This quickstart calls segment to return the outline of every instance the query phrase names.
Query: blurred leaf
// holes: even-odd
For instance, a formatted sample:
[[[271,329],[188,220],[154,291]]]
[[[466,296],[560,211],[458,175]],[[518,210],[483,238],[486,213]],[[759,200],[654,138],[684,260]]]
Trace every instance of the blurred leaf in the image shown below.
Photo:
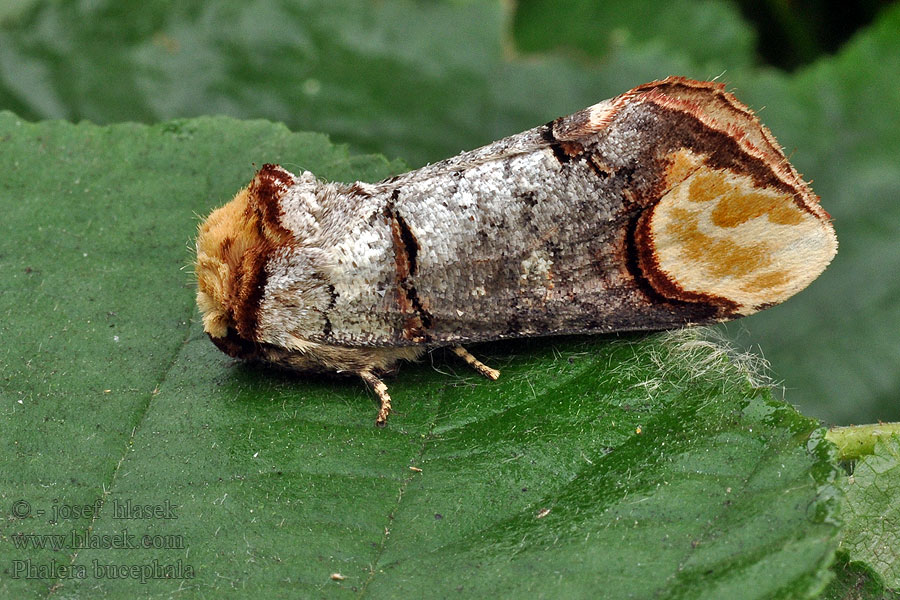
[[[651,0],[633,0],[629,2],[608,2],[537,0],[519,0],[514,18],[515,39],[520,49],[531,52],[545,52],[562,48],[584,52],[595,60],[603,60],[619,49],[653,47],[664,49],[666,53],[681,56],[711,71],[749,67],[754,56],[754,34],[743,22],[735,6],[730,3],[711,0],[696,1],[672,0],[662,3]]]
[[[30,14],[0,29],[0,105],[30,119],[48,118],[87,119],[101,123],[129,120],[152,122],[170,118],[219,113],[245,118],[261,117],[287,123],[292,129],[325,131],[360,148],[406,158],[414,166],[437,160],[571,112],[649,80],[676,73],[706,78],[717,75],[727,63],[720,62],[714,67],[697,66],[686,52],[672,53],[672,44],[634,47],[626,39],[606,54],[604,69],[587,69],[560,59],[505,61],[501,35],[508,16],[498,1],[443,2],[328,0],[277,2],[258,0],[181,3],[103,0],[89,4],[64,0],[40,3]],[[708,7],[699,7],[679,26],[677,40],[709,38]]]
[[[31,8],[37,4],[40,0],[4,0],[0,5],[0,25],[14,25],[16,20],[24,14]]]
[[[587,339],[539,340],[482,346],[475,351],[504,372],[500,382],[482,381],[439,352],[426,364],[408,366],[390,382],[397,411],[385,431],[373,427],[374,402],[357,380],[299,378],[235,364],[208,343],[196,319],[190,276],[179,269],[190,260],[188,245],[197,217],[227,198],[252,175],[251,161],[299,162],[332,179],[377,179],[400,167],[375,158],[352,157],[317,134],[293,134],[274,124],[207,118],[154,125],[29,124],[5,113],[0,118],[2,207],[9,233],[0,240],[0,332],[7,345],[1,357],[6,452],[0,457],[2,524],[0,597],[177,597],[408,596],[594,596],[600,588],[611,597],[798,598],[823,587],[834,550],[839,508],[838,471],[816,424],[748,383],[752,372],[691,332],[620,340]],[[60,542],[60,550],[30,548],[37,540]],[[117,548],[121,542],[153,547]]]
[[[844,510],[845,524],[841,536],[841,548],[848,553],[850,559],[867,565],[882,577],[888,588],[900,590],[900,504],[897,496],[900,489],[900,434],[876,440],[874,454],[864,457],[856,463],[852,476],[843,483],[846,506]]]

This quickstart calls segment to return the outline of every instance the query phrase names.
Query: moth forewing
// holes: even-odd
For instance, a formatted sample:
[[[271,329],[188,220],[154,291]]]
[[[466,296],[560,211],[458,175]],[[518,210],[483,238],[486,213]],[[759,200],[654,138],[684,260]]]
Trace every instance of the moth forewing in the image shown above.
[[[448,346],[487,377],[498,374],[459,346],[464,343],[527,336],[663,329],[728,320],[779,303],[807,286],[831,261],[838,245],[829,218],[808,186],[788,162],[771,133],[720,84],[669,77],[512,137],[379,183],[325,184],[306,171],[296,176],[275,165],[265,165],[231,203],[213,212],[201,227],[197,242],[198,300],[207,334],[227,354],[305,371],[357,373],[374,390],[380,401],[379,425],[390,413],[390,398],[380,376],[402,360],[414,360],[428,347]]]

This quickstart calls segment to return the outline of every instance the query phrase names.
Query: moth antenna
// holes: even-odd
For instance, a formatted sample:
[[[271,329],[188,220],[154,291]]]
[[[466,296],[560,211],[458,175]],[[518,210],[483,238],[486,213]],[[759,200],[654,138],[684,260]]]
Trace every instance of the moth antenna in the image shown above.
[[[461,346],[453,346],[452,351],[461,358],[470,366],[482,375],[492,380],[497,380],[500,375],[499,371],[488,366],[483,363],[476,358],[464,348]]]
[[[384,427],[388,417],[392,409],[390,396],[386,384],[372,372],[368,370],[357,372],[361,378],[374,392],[378,398],[380,405],[375,424],[379,427]]]

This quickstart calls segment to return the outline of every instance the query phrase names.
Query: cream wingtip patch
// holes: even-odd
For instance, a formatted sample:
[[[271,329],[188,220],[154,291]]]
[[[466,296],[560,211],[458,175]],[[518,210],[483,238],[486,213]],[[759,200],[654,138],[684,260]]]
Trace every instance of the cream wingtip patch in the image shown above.
[[[804,195],[808,188],[796,191],[760,185],[750,176],[728,170],[709,167],[700,158],[683,154],[674,163],[693,163],[689,173],[665,193],[653,208],[642,216],[642,268],[654,286],[667,295],[689,300],[703,299],[728,303],[735,314],[747,315],[784,300],[806,287],[823,272],[837,252],[837,239],[829,219],[815,202],[811,207]]]

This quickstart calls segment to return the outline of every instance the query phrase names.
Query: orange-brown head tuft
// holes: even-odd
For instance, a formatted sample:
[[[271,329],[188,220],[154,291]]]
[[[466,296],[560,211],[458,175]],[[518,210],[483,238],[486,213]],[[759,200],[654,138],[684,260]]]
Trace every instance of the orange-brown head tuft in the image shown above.
[[[277,197],[288,187],[283,175],[288,173],[273,165],[265,165],[247,188],[242,189],[229,203],[213,211],[200,226],[196,243],[197,304],[202,314],[204,329],[212,338],[225,338],[230,327],[243,339],[252,340],[256,324],[256,315],[264,285],[266,260],[271,250],[289,239],[289,233],[278,223]]]

